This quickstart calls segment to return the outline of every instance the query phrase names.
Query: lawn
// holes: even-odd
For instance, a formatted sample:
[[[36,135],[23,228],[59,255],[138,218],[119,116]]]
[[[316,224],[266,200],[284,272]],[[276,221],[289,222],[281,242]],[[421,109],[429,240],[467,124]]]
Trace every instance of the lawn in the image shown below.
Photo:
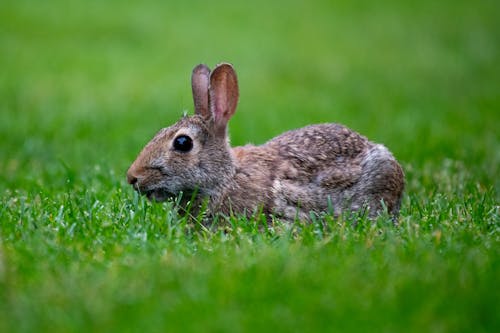
[[[0,2],[0,332],[263,332],[498,332],[500,328],[500,31],[498,21],[500,6],[497,1],[293,1],[142,1],[49,1],[7,0]],[[202,62],[212,66],[224,60],[233,63],[239,76],[240,104],[229,126],[233,145],[261,143],[286,130],[320,122],[341,122],[377,142],[385,143],[402,164],[406,174],[406,190],[397,227],[385,215],[373,222],[359,216],[323,217],[311,223],[274,223],[268,226],[258,217],[247,219],[236,216],[216,220],[210,227],[178,215],[173,203],[154,204],[138,196],[126,182],[125,172],[145,143],[160,129],[176,121],[185,111],[192,112],[190,74],[193,67]]]

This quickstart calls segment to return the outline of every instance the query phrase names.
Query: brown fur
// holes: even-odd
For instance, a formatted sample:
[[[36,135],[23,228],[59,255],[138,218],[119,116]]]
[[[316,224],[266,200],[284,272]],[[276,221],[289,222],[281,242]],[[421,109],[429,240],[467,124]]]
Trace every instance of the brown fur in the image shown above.
[[[194,202],[195,208],[203,200],[208,199],[208,208],[211,213],[238,214],[250,214],[260,209],[267,215],[273,214],[287,220],[308,219],[310,212],[321,213],[332,207],[336,216],[344,210],[355,211],[368,208],[369,217],[375,217],[383,208],[382,201],[393,216],[397,217],[404,185],[404,177],[402,169],[392,155],[384,146],[370,142],[364,137],[341,125],[335,124],[312,125],[284,133],[261,146],[249,145],[231,148],[228,142],[227,123],[236,110],[238,91],[236,74],[230,64],[221,64],[211,72],[205,65],[199,65],[193,70],[192,85],[195,108],[195,116],[186,116],[170,127],[161,130],[146,146],[131,166],[127,174],[128,181],[135,189],[153,199],[160,201],[184,193],[184,205],[193,193],[199,194]],[[173,140],[181,135],[189,136],[193,143],[192,149],[186,152],[175,150]]]

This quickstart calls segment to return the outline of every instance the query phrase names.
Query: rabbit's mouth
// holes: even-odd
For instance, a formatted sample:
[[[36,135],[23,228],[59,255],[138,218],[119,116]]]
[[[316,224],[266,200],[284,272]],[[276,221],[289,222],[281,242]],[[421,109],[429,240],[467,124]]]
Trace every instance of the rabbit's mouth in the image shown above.
[[[193,200],[196,195],[200,192],[196,190],[183,190],[177,193],[173,193],[165,188],[154,188],[150,189],[138,190],[139,193],[146,196],[148,200],[152,201],[161,202],[169,200],[173,200],[179,203],[185,203]]]
[[[167,191],[164,189],[158,188],[160,189],[158,189],[149,190],[142,193],[149,199],[147,200],[153,201],[162,202],[175,197],[176,195]]]

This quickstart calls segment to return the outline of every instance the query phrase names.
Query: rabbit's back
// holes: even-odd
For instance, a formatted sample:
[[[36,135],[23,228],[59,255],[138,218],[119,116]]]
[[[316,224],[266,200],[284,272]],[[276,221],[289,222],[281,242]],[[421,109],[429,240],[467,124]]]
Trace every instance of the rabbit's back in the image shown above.
[[[342,125],[336,124],[317,124],[286,132],[275,138],[269,141],[266,145],[272,149],[277,151],[277,159],[291,163],[307,178],[307,176],[313,176],[325,169],[343,170],[347,173],[354,167],[359,164],[362,153],[367,151],[373,144],[364,137]]]

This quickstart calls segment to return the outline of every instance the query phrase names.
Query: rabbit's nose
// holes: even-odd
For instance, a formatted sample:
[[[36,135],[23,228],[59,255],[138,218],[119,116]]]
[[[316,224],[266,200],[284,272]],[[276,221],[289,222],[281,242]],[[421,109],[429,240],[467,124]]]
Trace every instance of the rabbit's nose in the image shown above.
[[[135,185],[137,183],[138,179],[137,177],[133,175],[129,172],[127,174],[127,180],[130,185]]]

